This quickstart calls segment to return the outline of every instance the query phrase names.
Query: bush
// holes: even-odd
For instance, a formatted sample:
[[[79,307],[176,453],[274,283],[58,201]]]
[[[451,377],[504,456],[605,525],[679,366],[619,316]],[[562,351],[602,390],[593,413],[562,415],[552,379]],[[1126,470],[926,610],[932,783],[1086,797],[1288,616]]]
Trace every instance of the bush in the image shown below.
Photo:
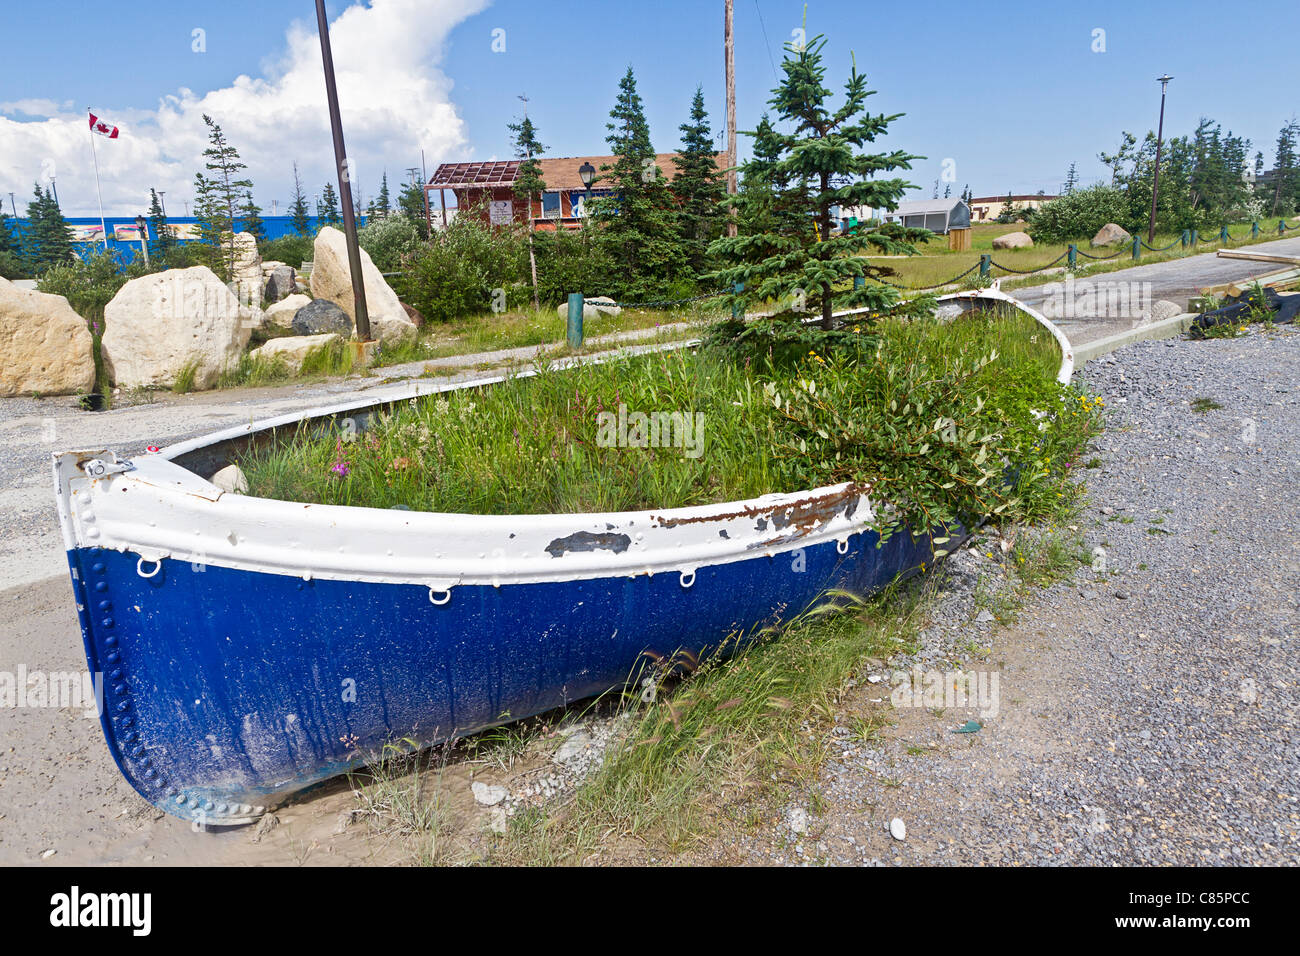
[[[573,231],[565,230],[536,234],[534,241],[538,272],[539,298],[543,304],[557,305],[566,301],[568,294],[579,292],[589,296],[607,293],[614,267],[601,242],[594,238],[589,229]]]
[[[314,238],[295,235],[286,235],[260,244],[259,252],[263,261],[279,261],[291,266],[296,270],[306,261],[312,261],[314,256]]]
[[[1041,206],[1034,215],[1029,231],[1036,242],[1057,243],[1090,238],[1105,225],[1112,222],[1129,228],[1128,202],[1123,191],[1107,185],[1095,185],[1050,201]]]
[[[428,321],[443,321],[487,312],[492,308],[495,289],[505,290],[524,281],[528,273],[526,241],[522,235],[508,230],[493,229],[470,215],[461,215],[445,230],[434,234],[427,243],[421,243],[403,257],[400,264],[403,275],[396,276],[392,284],[402,301],[416,308]]]
[[[404,215],[391,215],[383,218],[377,219],[358,230],[358,242],[381,272],[387,273],[401,271],[403,257],[413,253],[421,242],[419,228],[415,221]]]
[[[51,266],[39,278],[37,287],[39,291],[64,296],[72,307],[91,324],[103,322],[105,306],[128,280],[158,270],[152,267],[146,269],[138,257],[124,268],[112,253],[101,251],[87,251],[84,257],[71,263]]]

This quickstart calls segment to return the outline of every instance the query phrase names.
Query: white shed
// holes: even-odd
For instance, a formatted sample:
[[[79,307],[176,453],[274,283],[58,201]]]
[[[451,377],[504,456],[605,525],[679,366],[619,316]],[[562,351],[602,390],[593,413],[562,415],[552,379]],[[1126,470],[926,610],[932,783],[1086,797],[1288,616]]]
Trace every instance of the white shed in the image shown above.
[[[924,228],[939,234],[947,234],[951,229],[968,228],[971,221],[970,210],[966,203],[959,198],[904,201],[896,209],[886,212],[883,219],[887,222],[897,222],[908,228]]]

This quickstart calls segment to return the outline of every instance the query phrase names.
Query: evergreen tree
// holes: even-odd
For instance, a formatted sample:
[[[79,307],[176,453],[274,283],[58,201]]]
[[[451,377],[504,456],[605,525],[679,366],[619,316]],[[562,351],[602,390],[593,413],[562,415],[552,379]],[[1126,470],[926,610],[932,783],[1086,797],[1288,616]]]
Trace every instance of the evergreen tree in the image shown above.
[[[24,270],[21,258],[20,247],[16,233],[11,227],[8,219],[0,207],[0,278],[11,279],[20,277]]]
[[[253,236],[256,242],[260,244],[266,241],[265,224],[261,217],[261,207],[255,204],[251,190],[245,193],[244,200],[239,210],[240,215],[243,221],[243,231]]]
[[[899,151],[874,154],[860,151],[884,132],[897,116],[864,114],[867,97],[873,95],[854,63],[845,86],[845,101],[836,109],[827,102],[832,93],[824,85],[822,54],[826,41],[820,36],[799,48],[788,44],[782,67],[785,76],[769,101],[779,119],[794,125],[791,133],[772,132],[780,156],[771,171],[772,178],[792,185],[793,194],[802,197],[802,222],[784,220],[778,232],[718,239],[710,250],[729,264],[717,274],[727,288],[742,282],[744,291],[731,295],[732,304],[743,308],[766,300],[792,303],[778,318],[784,327],[768,326],[755,334],[790,343],[801,339],[803,311],[820,311],[823,334],[835,328],[832,313],[837,308],[866,308],[878,313],[898,306],[898,293],[892,286],[872,281],[853,289],[853,278],[880,279],[893,273],[889,268],[871,265],[861,254],[872,247],[884,254],[905,254],[915,251],[911,244],[930,233],[893,224],[854,235],[831,236],[831,210],[838,205],[894,209],[911,184],[899,178],[877,179],[878,174],[908,168],[916,156]],[[755,337],[740,331],[736,338]]]
[[[1300,161],[1297,156],[1297,137],[1300,133],[1300,125],[1294,118],[1279,130],[1275,148],[1274,179],[1271,200],[1271,216],[1285,216],[1294,213],[1297,208],[1297,200],[1300,200]]]
[[[1068,168],[1067,175],[1063,189],[1063,194],[1068,195],[1073,194],[1077,187],[1078,182],[1077,171],[1077,164],[1072,162]]]
[[[381,186],[378,194],[369,207],[368,215],[372,217],[385,217],[391,212],[391,199],[385,171],[382,177]]]
[[[149,210],[150,230],[153,236],[152,244],[154,257],[164,264],[176,246],[176,241],[162,208],[160,200],[155,190],[151,188],[151,198]]]
[[[338,198],[337,194],[332,183],[326,182],[321,197],[317,203],[317,216],[318,224],[322,226],[329,225],[337,226],[341,224],[341,216],[339,211]]]
[[[252,181],[238,176],[247,167],[240,160],[238,152],[226,139],[219,125],[204,113],[203,119],[209,130],[209,146],[204,152],[208,174],[197,173],[195,183],[195,209],[200,240],[209,250],[208,260],[225,281],[230,279],[235,257],[234,230],[237,208],[242,198],[252,187]]]
[[[425,204],[425,195],[422,186],[414,181],[404,185],[399,195],[397,204],[400,212],[416,223],[421,239],[429,239],[429,224]]]
[[[533,237],[532,211],[534,198],[546,192],[546,184],[543,178],[540,162],[537,158],[543,153],[545,148],[538,139],[535,126],[526,114],[519,124],[508,124],[508,129],[514,134],[512,143],[516,156],[522,160],[517,172],[513,187],[515,200],[525,204],[525,215],[533,293],[534,308],[540,309],[536,260]]]
[[[681,148],[674,162],[678,170],[670,188],[677,202],[678,230],[685,253],[687,267],[694,276],[704,275],[708,266],[708,245],[719,235],[724,224],[719,215],[719,208],[727,193],[717,166],[710,126],[701,87],[697,87],[691,106],[690,120],[679,128],[682,134]]]
[[[297,234],[304,238],[310,238],[311,234],[310,211],[303,189],[295,161],[293,166],[294,190],[293,199],[290,205],[290,215],[292,227]]]
[[[71,238],[71,232],[50,189],[43,189],[36,183],[33,200],[27,207],[28,225],[25,238],[26,254],[24,258],[32,275],[39,275],[51,266],[72,263],[76,258]]]
[[[668,283],[682,273],[685,254],[676,240],[675,215],[667,182],[658,166],[633,71],[630,67],[619,84],[619,94],[609,117],[607,142],[616,161],[602,168],[601,182],[612,188],[614,195],[594,201],[593,217],[601,228],[601,242],[617,266],[623,294],[638,298],[653,298],[666,292]]]

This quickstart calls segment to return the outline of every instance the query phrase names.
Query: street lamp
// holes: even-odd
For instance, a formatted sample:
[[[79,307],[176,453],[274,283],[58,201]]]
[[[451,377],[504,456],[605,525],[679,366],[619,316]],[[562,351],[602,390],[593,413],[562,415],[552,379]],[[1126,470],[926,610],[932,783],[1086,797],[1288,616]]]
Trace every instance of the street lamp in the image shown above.
[[[137,215],[135,222],[138,231],[146,268],[150,267],[149,256],[146,239],[147,219],[142,215]]]
[[[584,204],[584,219],[589,213],[588,206],[591,195],[591,186],[595,178],[596,170],[594,166],[589,162],[584,162],[579,168],[578,172],[585,189]]]
[[[1154,243],[1155,220],[1156,214],[1163,128],[1163,119],[1167,86],[1173,77],[1166,74],[1157,79],[1162,88],[1157,140],[1157,145],[1153,183],[1153,194],[1148,227],[1148,244]]]

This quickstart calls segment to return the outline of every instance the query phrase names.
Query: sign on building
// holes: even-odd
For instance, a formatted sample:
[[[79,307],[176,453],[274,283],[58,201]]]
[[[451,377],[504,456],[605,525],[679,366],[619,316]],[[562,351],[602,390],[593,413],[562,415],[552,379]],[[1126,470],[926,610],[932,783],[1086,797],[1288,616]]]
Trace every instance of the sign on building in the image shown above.
[[[491,225],[509,225],[513,220],[513,204],[511,200],[493,200],[490,204],[489,214]]]

